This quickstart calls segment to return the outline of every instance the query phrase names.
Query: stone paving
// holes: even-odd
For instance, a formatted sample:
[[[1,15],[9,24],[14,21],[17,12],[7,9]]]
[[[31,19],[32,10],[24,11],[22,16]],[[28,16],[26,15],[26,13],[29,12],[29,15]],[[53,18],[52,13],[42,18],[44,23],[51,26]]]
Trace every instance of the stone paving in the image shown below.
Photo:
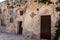
[[[25,37],[22,35],[11,34],[5,33],[0,33],[0,40],[37,40],[35,39],[30,39],[26,37]]]
[[[21,35],[10,34],[6,33],[0,33],[0,40],[36,40],[34,39],[30,39],[25,37]],[[40,39],[43,40],[48,40],[46,39]]]
[[[28,40],[21,35],[17,35],[11,34],[4,33],[0,33],[0,40]]]

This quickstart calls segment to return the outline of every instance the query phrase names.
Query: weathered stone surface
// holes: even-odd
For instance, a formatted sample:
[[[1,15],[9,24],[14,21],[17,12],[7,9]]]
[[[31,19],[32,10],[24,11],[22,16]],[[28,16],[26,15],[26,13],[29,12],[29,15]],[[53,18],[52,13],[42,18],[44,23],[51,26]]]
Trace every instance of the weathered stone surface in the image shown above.
[[[4,2],[0,4],[0,7],[2,12],[2,14],[1,14],[1,19],[3,19],[4,20],[4,24],[6,24],[6,27],[4,28],[4,32],[7,32],[7,33],[13,33],[13,34],[17,34],[19,30],[18,29],[19,29],[19,26],[18,23],[19,21],[22,21],[23,34],[22,35],[24,35],[25,37],[27,37],[27,38],[31,38],[31,39],[38,39],[39,40],[40,39],[40,32],[41,32],[41,29],[40,28],[41,28],[41,16],[50,15],[51,16],[51,39],[53,39],[54,36],[55,36],[55,30],[57,29],[55,28],[56,21],[58,20],[58,15],[60,14],[58,12],[56,12],[56,10],[55,10],[55,5],[54,4],[49,4],[49,5],[48,4],[38,3],[37,2],[34,2],[35,0],[23,0],[22,3],[20,3],[16,1],[16,4],[14,4],[15,2],[14,0],[8,0],[9,5],[7,4],[7,2]],[[13,9],[13,13],[12,13],[13,15],[10,15],[9,11],[10,9]],[[10,23],[10,18],[13,17],[14,20],[13,20],[13,23]],[[0,29],[2,31],[3,30],[3,27],[1,26],[1,23],[0,23],[0,28],[2,28],[2,29]],[[20,15],[20,11],[23,11],[23,15]],[[25,3],[25,1],[28,1]],[[4,10],[4,9],[6,9]],[[13,2],[14,2],[14,3]],[[57,6],[57,5],[56,5]]]

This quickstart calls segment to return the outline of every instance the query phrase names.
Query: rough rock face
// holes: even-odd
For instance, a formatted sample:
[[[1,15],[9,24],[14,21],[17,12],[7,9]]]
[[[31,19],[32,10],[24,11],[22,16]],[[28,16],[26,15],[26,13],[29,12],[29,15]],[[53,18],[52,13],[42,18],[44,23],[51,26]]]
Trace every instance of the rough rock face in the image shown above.
[[[56,28],[55,27],[56,22],[58,19],[59,12],[56,12],[55,7],[55,5],[53,4],[48,4],[50,5],[41,3],[34,2],[34,0],[32,0],[26,1],[28,0],[23,1],[20,3],[17,2],[19,1],[12,1],[14,0],[11,1],[9,0],[7,4],[7,1],[1,3],[0,6],[1,11],[0,16],[0,30],[1,32],[5,32],[9,33],[18,34],[20,29],[19,28],[23,28],[22,32],[22,36],[23,35],[30,38],[34,39],[38,39],[39,40],[40,39],[41,29],[41,16],[43,16],[50,15],[51,17],[51,40],[53,40],[53,38],[55,35],[54,36]],[[3,23],[1,21],[2,19]],[[24,4],[24,2],[25,2],[25,3]],[[11,20],[11,18],[12,18],[12,19]],[[22,23],[21,24],[21,22],[22,22]],[[20,24],[19,25],[19,23],[20,23]],[[4,25],[1,25],[2,24]],[[22,27],[20,27],[20,26],[21,26]],[[4,29],[4,30],[3,31],[3,29]],[[21,31],[20,30],[20,32],[21,32]]]

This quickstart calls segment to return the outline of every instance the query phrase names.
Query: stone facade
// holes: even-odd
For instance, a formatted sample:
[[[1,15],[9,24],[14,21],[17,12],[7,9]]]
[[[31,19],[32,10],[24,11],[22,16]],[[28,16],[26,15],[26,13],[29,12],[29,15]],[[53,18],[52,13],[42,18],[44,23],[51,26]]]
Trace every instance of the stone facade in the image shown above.
[[[52,16],[51,17],[51,40],[53,40],[53,38],[55,35],[54,36],[56,28],[55,27],[56,21],[57,21],[59,16],[58,16],[60,12],[56,12],[56,9],[54,9],[58,6],[57,5],[51,4],[47,5],[49,4],[45,3],[47,4],[35,2],[35,0],[25,0],[21,1],[17,0],[7,0],[1,3],[0,4],[0,10],[1,8],[0,17],[0,31],[3,32],[15,34],[18,34],[19,29],[18,31],[19,27],[18,23],[21,21],[22,21],[22,29],[23,27],[22,35],[26,36],[27,37],[36,39],[40,39],[40,35],[41,29],[40,30],[41,26],[40,23],[41,25],[41,16],[48,15]]]

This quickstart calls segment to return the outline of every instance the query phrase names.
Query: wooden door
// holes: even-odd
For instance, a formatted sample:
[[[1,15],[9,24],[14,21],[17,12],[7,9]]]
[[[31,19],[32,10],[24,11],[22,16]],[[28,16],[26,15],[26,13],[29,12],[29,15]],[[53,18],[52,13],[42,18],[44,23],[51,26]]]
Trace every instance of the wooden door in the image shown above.
[[[44,39],[51,39],[51,16],[49,15],[45,16],[41,16],[41,38]]]

